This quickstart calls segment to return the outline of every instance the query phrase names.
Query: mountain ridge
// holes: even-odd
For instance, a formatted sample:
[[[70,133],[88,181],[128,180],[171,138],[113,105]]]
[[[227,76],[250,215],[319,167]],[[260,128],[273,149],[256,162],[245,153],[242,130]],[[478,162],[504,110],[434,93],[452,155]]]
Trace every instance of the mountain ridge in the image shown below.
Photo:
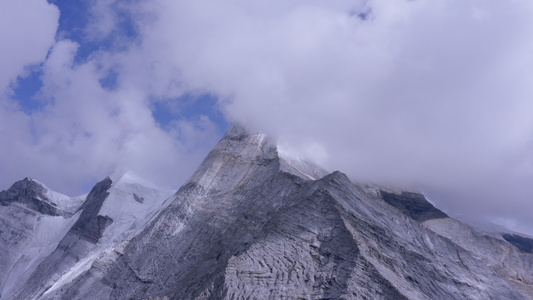
[[[165,192],[161,192],[133,183],[119,179],[115,183],[107,176],[93,188],[75,214],[64,216],[50,216],[18,206],[14,208],[7,206],[6,209],[16,209],[17,214],[21,213],[28,215],[26,231],[17,230],[17,226],[5,224],[16,234],[7,240],[17,240],[21,241],[20,236],[29,236],[25,239],[33,245],[30,250],[15,247],[12,251],[18,254],[0,256],[0,259],[11,260],[10,264],[1,265],[0,274],[5,273],[10,265],[15,264],[12,271],[6,274],[7,278],[5,284],[0,281],[1,299],[12,299],[14,293],[19,293],[19,298],[31,299],[37,297],[33,290],[32,294],[24,294],[30,284],[41,285],[48,288],[55,285],[73,270],[95,259],[107,250],[112,242],[125,242],[125,237],[117,238],[113,235],[127,236],[135,233],[135,228],[143,226],[143,215],[151,216],[159,203],[170,196]],[[117,193],[123,195],[119,197],[120,202],[133,203],[142,208],[142,215],[135,220],[134,212],[116,211],[109,207],[116,197]],[[41,232],[42,223],[52,224],[51,231]],[[136,196],[141,198],[145,197],[149,199],[143,204],[136,200]],[[116,226],[121,227],[118,233],[109,234]],[[31,254],[34,249],[41,249],[35,258]],[[45,277],[53,277],[49,279],[43,278],[42,272],[46,273]],[[152,204],[157,204],[152,208],[145,207]],[[43,236],[36,240],[36,234]],[[127,222],[124,227],[124,221],[129,215]],[[0,219],[4,216],[0,210]]]
[[[420,194],[410,192],[409,196],[417,202],[412,210],[401,197],[388,204],[384,191],[375,186],[356,184],[340,171],[329,173],[311,163],[299,161],[280,156],[273,141],[266,134],[250,132],[242,126],[236,125],[231,127],[186,183],[172,196],[150,203],[156,197],[146,189],[142,193],[130,187],[123,193],[104,182],[101,191],[110,191],[93,217],[112,218],[112,223],[85,222],[93,233],[101,233],[100,237],[77,242],[85,250],[76,252],[72,246],[55,248],[62,255],[81,257],[70,265],[64,265],[64,259],[41,265],[31,274],[35,280],[23,282],[13,296],[18,299],[118,299],[160,297],[198,299],[243,298],[297,298],[312,299],[335,298],[358,299],[368,298],[397,299],[445,298],[464,299],[485,299],[490,297],[531,299],[533,294],[533,255],[518,251],[507,242],[488,237],[447,216],[434,207]],[[153,208],[131,232],[126,230],[128,224],[137,224],[134,217],[124,221],[122,216],[135,208]],[[49,285],[41,286],[44,277],[52,277]],[[459,230],[463,235],[452,233]]]

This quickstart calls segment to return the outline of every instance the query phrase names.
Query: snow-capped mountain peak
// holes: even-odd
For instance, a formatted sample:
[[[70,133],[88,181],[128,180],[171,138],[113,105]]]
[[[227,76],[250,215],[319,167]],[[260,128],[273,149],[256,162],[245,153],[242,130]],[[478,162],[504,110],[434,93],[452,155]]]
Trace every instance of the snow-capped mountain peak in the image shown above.
[[[112,180],[114,185],[119,184],[137,184],[146,187],[163,191],[172,192],[172,190],[168,190],[159,186],[155,183],[145,178],[136,172],[130,169],[123,167],[116,168],[108,177]]]
[[[54,191],[50,189],[42,183],[32,178],[27,177],[22,180],[18,181],[11,186],[8,190],[0,192],[0,202],[6,204],[9,202],[15,202],[26,207],[27,208],[47,215],[58,216],[71,216],[79,207],[83,203],[84,196],[74,197],[70,197]]]

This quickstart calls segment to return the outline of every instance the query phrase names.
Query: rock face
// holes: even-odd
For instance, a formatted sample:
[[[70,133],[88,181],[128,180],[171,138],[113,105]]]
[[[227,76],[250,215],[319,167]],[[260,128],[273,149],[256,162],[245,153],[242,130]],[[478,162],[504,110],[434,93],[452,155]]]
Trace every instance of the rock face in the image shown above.
[[[47,189],[39,183],[29,178],[26,178],[15,183],[9,190],[0,192],[0,205],[5,206],[12,204],[22,205],[28,209],[44,215],[57,216],[66,215],[56,204],[50,201],[46,194]]]
[[[185,185],[167,201],[153,201],[155,194],[128,191],[127,206],[120,206],[112,200],[114,183],[100,182],[89,195],[77,223],[72,226],[53,253],[48,256],[13,295],[13,299],[144,299],[152,297],[175,299],[498,299],[533,299],[533,255],[521,252],[504,240],[487,236],[445,215],[416,193],[389,193],[372,186],[355,184],[339,171],[330,174],[308,163],[280,157],[275,147],[265,134],[253,134],[235,125],[211,152]],[[137,207],[154,207],[148,215],[129,220],[119,216],[125,210],[133,210]],[[135,220],[143,220],[135,230],[127,231],[128,225]],[[457,230],[463,234],[453,234]]]
[[[513,234],[503,234],[502,236],[505,240],[514,245],[520,250],[527,253],[532,253],[533,251],[533,239],[523,237],[519,235]]]
[[[444,213],[436,208],[430,203],[428,202],[422,194],[410,192],[401,192],[401,194],[389,193],[385,191],[380,191],[382,197],[384,201],[393,206],[397,208],[402,212],[416,221],[421,222],[432,219],[443,218],[449,217]]]

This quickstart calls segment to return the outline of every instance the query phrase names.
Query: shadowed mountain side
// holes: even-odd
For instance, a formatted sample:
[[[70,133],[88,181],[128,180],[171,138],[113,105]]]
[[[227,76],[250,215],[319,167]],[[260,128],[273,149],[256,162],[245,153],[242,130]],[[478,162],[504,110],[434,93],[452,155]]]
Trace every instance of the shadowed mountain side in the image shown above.
[[[503,234],[502,237],[508,242],[512,244],[516,247],[521,251],[528,253],[532,253],[533,249],[533,239],[523,237],[519,235],[513,234]]]
[[[385,191],[380,190],[381,195],[384,201],[396,208],[414,220],[418,222],[423,222],[427,220],[439,218],[444,218],[448,217],[445,213],[436,208],[429,202],[425,199],[424,195],[419,193],[407,192],[401,192],[401,194],[389,193]]]

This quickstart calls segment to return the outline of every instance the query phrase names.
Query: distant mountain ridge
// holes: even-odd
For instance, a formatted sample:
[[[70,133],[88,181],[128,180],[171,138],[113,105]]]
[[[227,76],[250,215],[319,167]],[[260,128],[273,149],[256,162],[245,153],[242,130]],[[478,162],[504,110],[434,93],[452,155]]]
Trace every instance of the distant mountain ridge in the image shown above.
[[[15,202],[39,213],[52,216],[58,216],[71,215],[70,211],[66,211],[51,199],[47,196],[48,189],[38,182],[28,177],[13,184],[11,188],[5,191],[0,191],[0,205],[6,206],[13,202]]]
[[[89,194],[80,201],[79,197],[70,198],[72,205],[68,206],[68,197],[52,191],[37,181],[27,178],[16,183],[8,190],[0,193],[3,200],[0,209],[0,221],[3,226],[0,230],[0,244],[5,246],[0,257],[0,276],[1,299],[32,299],[40,297],[26,287],[33,285],[38,286],[42,289],[54,288],[93,262],[111,252],[132,237],[163,206],[170,193],[149,188],[131,181],[127,173],[122,177],[117,177],[114,182],[108,177],[96,184]],[[35,203],[43,202],[57,209],[60,213],[50,214],[48,208],[42,209],[43,205],[35,205]],[[68,210],[75,206],[74,213],[65,213],[60,210],[61,204]],[[137,201],[135,197],[147,199],[146,203]],[[116,205],[130,208],[116,210]],[[60,204],[54,203],[56,199],[61,199]]]
[[[329,173],[311,162],[280,156],[275,145],[266,134],[251,132],[239,125],[234,125],[208,155],[190,179],[173,195],[142,184],[131,177],[106,178],[97,184],[76,211],[71,215],[57,213],[46,206],[59,207],[46,199],[47,188],[27,179],[0,194],[0,221],[5,229],[1,232],[0,277],[1,299],[147,299],[151,297],[167,297],[171,299],[436,299],[533,299],[533,254],[526,253],[528,241],[521,240],[516,247],[503,238],[490,237],[448,216],[429,203],[422,194],[409,191],[394,193],[375,186],[354,183],[340,171]],[[46,222],[53,227],[47,244],[38,229]],[[30,259],[33,250],[38,248],[40,254]],[[30,247],[35,236],[39,236],[39,242]]]

